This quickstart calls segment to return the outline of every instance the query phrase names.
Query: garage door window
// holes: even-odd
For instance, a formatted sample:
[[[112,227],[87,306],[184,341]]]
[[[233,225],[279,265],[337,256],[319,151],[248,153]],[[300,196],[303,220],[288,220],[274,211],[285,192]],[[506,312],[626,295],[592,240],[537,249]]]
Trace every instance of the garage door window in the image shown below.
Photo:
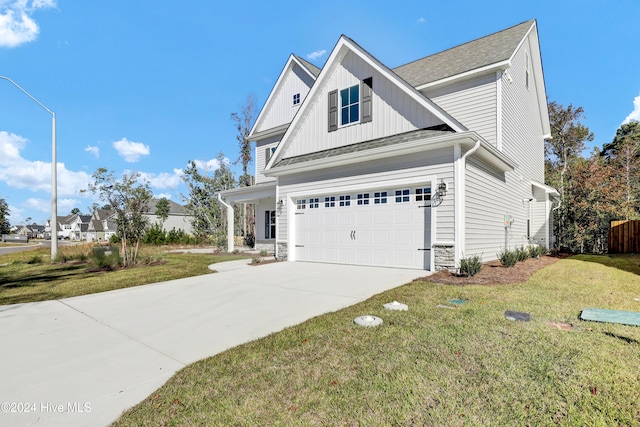
[[[350,195],[341,195],[343,196],[339,196],[339,206],[342,207],[346,207],[350,206]]]
[[[416,201],[427,201],[431,200],[431,189],[432,188],[429,187],[425,188],[420,188],[416,189],[416,194],[415,192],[416,197]]]
[[[410,202],[410,191],[409,189],[405,189],[403,190],[396,190],[395,193],[395,202],[398,203],[405,203]]]
[[[319,208],[319,198],[310,198],[309,201],[309,207],[310,209]]]
[[[374,195],[374,204],[386,204],[387,202],[387,192],[385,191],[381,192],[375,192]]]
[[[335,207],[335,196],[328,196],[330,197],[325,197],[325,208]]]
[[[298,210],[302,210],[306,209],[306,199],[298,199],[296,202],[297,211]]]
[[[369,197],[370,197],[369,193],[363,193],[357,195],[357,205],[369,205]]]

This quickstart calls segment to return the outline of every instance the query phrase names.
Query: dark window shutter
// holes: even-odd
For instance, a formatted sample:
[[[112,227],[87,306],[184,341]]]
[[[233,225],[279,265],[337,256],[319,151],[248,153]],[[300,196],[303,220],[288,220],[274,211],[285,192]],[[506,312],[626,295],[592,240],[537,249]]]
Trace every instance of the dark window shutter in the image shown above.
[[[361,103],[361,123],[372,122],[372,77],[364,79],[361,83],[361,94],[362,98]]]
[[[328,132],[334,131],[338,129],[338,90],[335,90],[328,93]]]
[[[268,162],[269,162],[271,155],[271,148],[269,147],[268,146],[265,150],[265,167]]]

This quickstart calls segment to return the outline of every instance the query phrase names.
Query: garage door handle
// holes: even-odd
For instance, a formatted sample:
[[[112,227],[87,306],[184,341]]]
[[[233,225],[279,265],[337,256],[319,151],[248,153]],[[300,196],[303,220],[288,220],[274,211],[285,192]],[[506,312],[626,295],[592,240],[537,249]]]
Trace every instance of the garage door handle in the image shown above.
[[[351,230],[350,236],[351,240],[356,240],[356,232],[354,229],[352,232]]]
[[[428,249],[418,248],[419,251],[430,251],[430,249]]]

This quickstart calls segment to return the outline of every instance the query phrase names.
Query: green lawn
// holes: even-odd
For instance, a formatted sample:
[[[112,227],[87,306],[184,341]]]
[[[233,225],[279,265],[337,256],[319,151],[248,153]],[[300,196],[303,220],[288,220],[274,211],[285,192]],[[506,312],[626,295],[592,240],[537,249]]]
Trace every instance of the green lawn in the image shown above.
[[[578,317],[582,308],[593,307],[640,311],[639,256],[579,256],[559,261],[538,272],[525,284],[460,287],[423,282],[414,282],[376,296],[353,307],[311,319],[302,324],[227,351],[184,368],[156,392],[117,420],[116,426],[294,425],[309,426],[343,425],[348,426],[521,426],[571,425],[578,426],[640,425],[640,327],[579,321]],[[374,329],[355,326],[351,320],[365,313],[384,318],[384,324]],[[504,319],[505,309],[531,313],[531,322],[515,322]],[[382,304],[396,300],[410,305],[407,312],[385,311]],[[451,297],[468,301],[455,309],[437,308]],[[548,326],[548,322],[569,323],[573,329],[566,331]]]
[[[246,255],[211,254],[167,253],[164,248],[144,248],[139,257],[155,264],[160,261],[159,265],[149,265],[128,269],[112,271],[91,271],[92,265],[87,261],[78,260],[91,252],[91,245],[58,248],[59,258],[67,258],[67,262],[50,263],[50,249],[40,248],[0,256],[0,305],[58,299],[100,292],[158,282],[211,273],[207,265],[223,261],[245,258],[250,258]]]

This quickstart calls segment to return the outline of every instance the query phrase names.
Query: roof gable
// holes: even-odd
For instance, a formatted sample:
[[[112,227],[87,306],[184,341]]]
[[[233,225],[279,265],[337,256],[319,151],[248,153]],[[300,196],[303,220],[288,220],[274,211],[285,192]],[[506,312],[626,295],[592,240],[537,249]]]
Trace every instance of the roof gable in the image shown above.
[[[293,105],[293,95],[297,93],[300,94],[300,103],[301,103],[321,70],[299,57],[292,54],[288,59],[276,83],[259,114],[249,135],[249,139],[254,140],[259,139],[261,134],[269,130],[289,123],[297,111],[300,104]]]
[[[419,88],[432,83],[470,72],[482,70],[492,66],[507,63],[511,58],[524,39],[527,34],[535,24],[535,20],[530,20],[498,32],[457,46],[409,63],[393,69],[398,75],[414,87]]]
[[[313,148],[295,149],[290,148],[298,145],[298,135],[307,125],[316,135],[320,132],[327,132],[326,105],[326,97],[329,91],[336,88],[328,85],[340,84],[340,90],[353,84],[355,78],[362,79],[368,76],[357,76],[357,74],[374,74],[373,91],[375,97],[379,97],[382,92],[381,85],[386,86],[388,92],[394,90],[394,97],[403,97],[407,99],[413,114],[432,121],[422,127],[445,124],[456,132],[467,131],[465,127],[383,64],[349,38],[343,35],[338,41],[307,97],[292,121],[266,168],[267,169],[284,158],[321,150],[334,148],[339,145],[351,144],[378,137],[387,136],[382,134],[360,135],[355,138],[344,138],[343,143]],[[316,125],[307,123],[314,114],[324,115],[318,121]],[[350,130],[342,129],[351,134],[357,134],[359,125],[355,125]],[[342,68],[347,78],[342,79],[334,75]],[[392,99],[380,99],[387,105],[395,106]],[[403,130],[405,131],[421,127],[417,124]]]

